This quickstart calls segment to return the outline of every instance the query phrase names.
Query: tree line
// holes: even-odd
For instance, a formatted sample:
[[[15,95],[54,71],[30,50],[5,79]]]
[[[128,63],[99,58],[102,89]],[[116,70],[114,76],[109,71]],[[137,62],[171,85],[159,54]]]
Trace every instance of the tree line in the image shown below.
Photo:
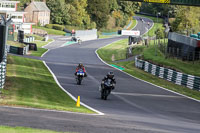
[[[200,7],[189,6],[171,5],[161,4],[143,3],[140,8],[140,12],[150,13],[151,14],[155,16],[157,16],[157,13],[160,12],[162,17],[170,18],[170,23],[171,31],[178,32],[184,32],[195,33],[200,32]]]
[[[195,32],[200,31],[200,8],[198,7],[185,6],[169,5],[164,4],[146,3],[135,2],[118,0],[46,0],[47,5],[51,11],[51,23],[55,24],[66,25],[81,27],[85,29],[97,28],[98,29],[105,28],[105,30],[108,26],[112,28],[115,27],[124,27],[127,23],[131,19],[135,12],[144,12],[156,16],[159,11],[162,17],[170,17],[171,30],[176,31],[194,30]],[[32,1],[30,0],[20,0],[20,6],[25,6]],[[39,1],[41,0],[34,0]]]
[[[139,4],[138,2],[134,2],[117,0],[46,0],[47,5],[51,11],[51,23],[55,24],[66,25],[81,27],[86,29],[95,28],[101,29],[102,28],[107,28],[109,20],[113,20],[114,26],[118,27],[122,27],[126,25],[128,20],[130,20],[134,14],[135,11],[139,10]],[[20,0],[20,6],[24,6],[28,5],[31,1],[32,0]],[[37,1],[41,1],[39,0],[34,0]]]

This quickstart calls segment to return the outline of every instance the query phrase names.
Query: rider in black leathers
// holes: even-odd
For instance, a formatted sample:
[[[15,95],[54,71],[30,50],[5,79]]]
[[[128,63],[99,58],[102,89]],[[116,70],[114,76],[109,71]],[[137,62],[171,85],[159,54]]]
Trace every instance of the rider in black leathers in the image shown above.
[[[111,79],[111,83],[113,84],[112,90],[116,89],[115,88],[116,80],[115,82],[114,73],[112,72],[108,72],[108,75],[107,73],[106,77],[103,78],[101,84],[102,89],[104,87],[104,83],[106,80]]]

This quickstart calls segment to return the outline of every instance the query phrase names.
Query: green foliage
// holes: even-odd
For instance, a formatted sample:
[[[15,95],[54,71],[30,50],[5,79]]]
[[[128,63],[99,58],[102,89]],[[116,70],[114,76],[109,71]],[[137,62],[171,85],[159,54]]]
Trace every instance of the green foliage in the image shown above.
[[[51,11],[51,22],[57,24],[69,24],[70,22],[69,23],[70,18],[69,11],[70,5],[66,4],[65,3],[63,0],[47,0],[46,5],[47,3],[47,5]]]
[[[54,24],[52,28],[56,30],[58,30],[63,31],[65,27],[61,25],[55,24]]]
[[[45,27],[51,29],[53,28],[53,24],[46,24]]]
[[[110,13],[112,13],[114,11],[119,9],[119,4],[118,6],[117,0],[109,0],[109,5]]]
[[[157,39],[163,39],[165,36],[164,29],[162,28],[158,28],[155,32]]]
[[[33,28],[37,29],[41,29],[46,31],[49,35],[65,35],[66,33],[66,32],[58,30],[46,28],[45,27],[33,26]]]
[[[110,11],[109,8],[109,1],[107,0],[88,0],[88,5],[87,10],[90,15],[91,15],[91,19],[95,22],[96,22],[98,30],[99,29],[107,26],[108,16]]]
[[[160,4],[152,3],[142,3],[140,10],[140,12],[142,12],[154,15],[155,17],[159,11],[161,14],[161,16],[165,16],[166,18],[168,15],[168,11],[169,13],[169,17],[174,17],[175,15],[176,9],[177,11],[177,6],[173,5]]]
[[[200,18],[200,8],[198,7],[192,7],[178,6],[176,15],[176,19],[175,20],[172,24],[172,30],[175,31],[181,31],[181,32],[185,30],[190,30],[188,31],[192,30],[194,33],[198,33],[196,32],[200,31],[200,20],[199,22]]]

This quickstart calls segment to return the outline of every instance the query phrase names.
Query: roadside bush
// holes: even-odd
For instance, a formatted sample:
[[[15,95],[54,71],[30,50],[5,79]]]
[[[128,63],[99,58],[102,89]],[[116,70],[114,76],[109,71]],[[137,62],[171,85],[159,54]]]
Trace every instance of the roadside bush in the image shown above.
[[[53,25],[53,29],[63,31],[65,27],[61,25],[55,24]]]
[[[45,27],[51,29],[53,28],[53,24],[46,24]]]

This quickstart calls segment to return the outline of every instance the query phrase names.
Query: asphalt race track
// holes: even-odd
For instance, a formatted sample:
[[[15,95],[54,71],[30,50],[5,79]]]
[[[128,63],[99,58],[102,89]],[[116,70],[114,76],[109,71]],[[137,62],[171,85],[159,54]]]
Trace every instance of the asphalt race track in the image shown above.
[[[39,110],[15,109],[8,107],[0,107],[0,125],[19,126],[23,126],[35,128],[48,129],[59,131],[66,131],[86,133],[163,133],[200,133],[200,103],[149,84],[134,78],[101,62],[95,53],[96,50],[101,47],[121,39],[126,38],[122,36],[108,39],[102,39],[84,42],[81,45],[75,44],[50,50],[46,55],[42,58],[53,72],[64,89],[71,93],[75,97],[80,96],[82,102],[99,111],[104,113],[105,115],[101,116],[97,115],[87,115],[70,113]],[[100,93],[98,90],[101,80],[109,71],[114,71],[117,83],[116,88],[106,101],[100,99]],[[88,76],[84,80],[82,85],[76,85],[74,74],[76,66],[80,61],[85,65]],[[140,29],[142,25],[138,17],[139,22],[135,28]],[[145,22],[149,21],[152,26],[152,20],[144,19]],[[141,33],[146,33],[145,29],[142,28]]]

